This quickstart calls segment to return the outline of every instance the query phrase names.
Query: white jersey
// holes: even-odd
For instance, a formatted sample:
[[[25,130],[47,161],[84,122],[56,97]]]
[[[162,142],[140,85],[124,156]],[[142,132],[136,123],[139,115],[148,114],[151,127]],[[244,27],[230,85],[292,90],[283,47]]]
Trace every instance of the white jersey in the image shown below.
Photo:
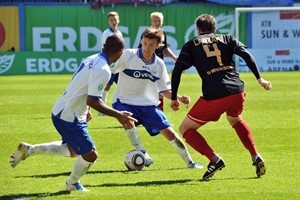
[[[55,116],[61,112],[60,118],[65,121],[70,122],[74,122],[75,117],[80,121],[85,121],[88,109],[86,102],[88,96],[94,98],[101,98],[104,89],[110,78],[111,74],[108,63],[108,57],[103,53],[99,54],[95,54],[87,58],[82,62],[80,66],[74,74],[70,83],[65,91],[60,97],[55,104],[52,110],[52,112]]]
[[[159,92],[165,91],[171,89],[170,80],[167,71],[166,67],[162,59],[155,55],[153,62],[146,62],[142,55],[142,48],[138,49],[128,49],[124,51],[122,55],[119,59],[114,66],[111,66],[112,73],[119,73],[118,82],[115,89],[112,102],[114,103],[119,99],[123,103],[131,105],[146,106],[154,105],[156,106],[160,104],[159,97]]]
[[[105,44],[107,38],[112,35],[115,34],[121,37],[123,37],[121,32],[118,30],[114,31],[113,29],[109,28],[107,29],[102,33],[101,40],[101,46],[102,50],[104,48],[104,44]]]

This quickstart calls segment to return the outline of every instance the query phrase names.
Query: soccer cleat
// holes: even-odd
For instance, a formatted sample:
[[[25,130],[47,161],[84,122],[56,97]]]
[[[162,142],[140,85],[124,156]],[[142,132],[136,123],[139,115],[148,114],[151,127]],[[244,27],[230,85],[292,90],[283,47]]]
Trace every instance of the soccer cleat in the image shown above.
[[[188,168],[202,169],[203,169],[203,167],[200,163],[196,162],[190,161],[188,165]]]
[[[28,156],[28,151],[31,146],[30,144],[23,142],[19,144],[18,147],[17,151],[16,151],[12,154],[10,163],[11,167],[15,168],[17,164],[23,160],[25,160],[29,155]]]
[[[265,174],[266,173],[266,169],[265,164],[262,158],[261,157],[256,155],[254,160],[253,165],[254,166],[256,167],[256,171],[257,177],[259,177]]]
[[[211,177],[219,170],[221,170],[226,166],[224,161],[222,159],[218,159],[220,160],[216,163],[214,163],[210,162],[207,168],[208,168],[208,169],[203,176],[203,180],[207,180]]]
[[[154,161],[153,160],[145,150],[140,150],[145,156],[145,166],[148,167],[154,163]]]
[[[86,192],[90,191],[88,190],[84,187],[83,186],[80,182],[78,182],[74,184],[68,184],[68,182],[66,182],[66,190],[69,191],[77,191]]]

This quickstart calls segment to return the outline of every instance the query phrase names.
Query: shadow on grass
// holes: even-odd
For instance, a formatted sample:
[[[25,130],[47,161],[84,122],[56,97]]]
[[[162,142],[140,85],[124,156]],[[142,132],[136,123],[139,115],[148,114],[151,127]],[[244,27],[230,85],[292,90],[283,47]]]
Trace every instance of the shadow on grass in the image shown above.
[[[46,174],[35,175],[23,176],[15,176],[15,178],[51,178],[63,176],[69,176],[71,172],[62,172],[64,173]],[[127,174],[138,173],[141,171],[137,171],[119,170],[102,170],[98,171],[88,171],[87,174],[109,174],[120,173]],[[153,171],[161,171],[161,169],[147,169],[142,172]],[[186,169],[184,168],[173,168],[169,169],[163,169],[166,170],[175,170]]]
[[[49,193],[41,193],[25,194],[11,194],[0,196],[0,200],[9,200],[20,199],[33,198],[31,197],[39,198],[52,197],[63,195],[70,194],[70,191],[57,191],[59,192]]]
[[[86,185],[86,187],[121,187],[138,186],[155,186],[168,185],[181,184],[193,181],[194,180],[188,179],[184,180],[175,180],[157,181],[147,181],[143,182],[129,183],[109,183],[97,185]]]

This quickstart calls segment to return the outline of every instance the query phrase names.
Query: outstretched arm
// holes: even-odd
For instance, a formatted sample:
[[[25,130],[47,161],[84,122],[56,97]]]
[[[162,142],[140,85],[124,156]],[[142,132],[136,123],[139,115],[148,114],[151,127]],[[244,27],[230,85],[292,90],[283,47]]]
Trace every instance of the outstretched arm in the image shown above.
[[[271,82],[268,81],[263,79],[260,74],[254,58],[248,50],[243,47],[241,47],[236,49],[235,53],[241,57],[242,58],[243,58],[247,65],[250,69],[257,79],[259,84],[266,90],[268,90],[272,89],[272,85]]]

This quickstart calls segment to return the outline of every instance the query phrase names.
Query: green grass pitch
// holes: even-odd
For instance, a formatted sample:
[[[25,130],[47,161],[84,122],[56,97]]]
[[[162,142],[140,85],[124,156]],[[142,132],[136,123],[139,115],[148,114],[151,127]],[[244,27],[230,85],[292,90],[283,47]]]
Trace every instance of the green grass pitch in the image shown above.
[[[61,138],[52,125],[50,115],[53,104],[64,90],[73,75],[0,76],[0,151],[0,199],[171,199],[262,199],[300,199],[300,174],[299,170],[300,162],[300,72],[271,72],[262,74],[264,78],[272,82],[274,88],[270,91],[265,91],[256,81],[252,73],[240,73],[244,81],[247,94],[243,117],[250,126],[258,149],[265,160],[267,171],[266,175],[261,178],[257,178],[249,153],[245,150],[234,131],[229,125],[224,116],[217,122],[208,124],[199,130],[213,148],[226,162],[227,166],[209,181],[200,181],[208,163],[207,159],[188,146],[190,152],[194,160],[204,165],[205,169],[188,169],[172,147],[162,136],[150,137],[142,127],[138,128],[143,143],[154,160],[154,164],[150,167],[138,172],[128,172],[123,164],[124,154],[133,148],[127,140],[121,127],[115,119],[108,117],[100,117],[93,111],[94,117],[89,124],[89,130],[99,152],[99,159],[81,180],[82,184],[91,191],[87,193],[74,192],[70,193],[65,192],[65,182],[73,166],[75,159],[48,155],[38,155],[30,157],[13,169],[9,165],[10,156],[15,150],[19,142],[24,141],[34,144],[60,140]],[[196,74],[184,73],[182,79],[179,93],[191,96],[193,103],[201,94],[201,82]],[[188,110],[183,105],[180,111],[174,112],[169,109],[169,100],[165,100],[166,113],[176,131]],[[109,100],[112,95],[112,89],[109,94]]]

